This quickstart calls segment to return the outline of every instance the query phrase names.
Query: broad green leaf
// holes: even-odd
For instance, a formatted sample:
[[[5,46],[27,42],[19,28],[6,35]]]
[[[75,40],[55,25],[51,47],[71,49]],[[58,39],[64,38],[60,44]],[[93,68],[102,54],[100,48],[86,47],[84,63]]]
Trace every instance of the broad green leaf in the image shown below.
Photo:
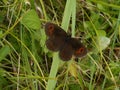
[[[0,50],[0,61],[1,61],[10,53],[10,49],[9,46],[5,45],[7,46],[2,47]]]
[[[38,16],[36,12],[34,11],[36,10],[31,10],[29,11],[23,15],[23,17],[21,21],[22,24],[28,28],[35,29],[36,30],[40,29],[40,21]]]
[[[108,38],[104,36],[100,36],[98,42],[99,40],[99,46],[101,50],[103,50],[108,47],[108,46],[110,43],[110,38]]]
[[[99,36],[106,36],[106,32],[103,30],[97,30]]]
[[[73,77],[77,78],[77,73],[78,75],[77,69],[78,68],[76,68],[74,63],[71,63],[69,66],[69,71],[70,73]]]
[[[0,76],[4,76],[5,74],[5,70],[2,68],[0,68]]]
[[[100,10],[105,10],[105,9],[104,5],[98,3],[97,6]]]

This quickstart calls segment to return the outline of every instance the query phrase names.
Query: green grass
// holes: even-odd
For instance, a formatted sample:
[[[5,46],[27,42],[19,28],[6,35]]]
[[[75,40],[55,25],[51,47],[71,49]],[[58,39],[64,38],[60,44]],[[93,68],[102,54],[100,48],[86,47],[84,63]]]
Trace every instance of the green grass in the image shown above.
[[[120,8],[120,4],[119,0],[110,0],[112,1],[104,0],[99,1],[95,0],[45,0],[35,0],[35,3],[31,0],[27,1],[21,0],[12,1],[2,0],[0,3],[0,90],[119,90],[120,88]],[[85,57],[74,60],[74,58],[68,62],[64,62],[59,58],[58,53],[49,51],[45,46],[45,42],[47,38],[44,31],[44,26],[46,22],[52,22],[57,24],[63,28],[66,32],[70,31],[72,37],[79,37],[83,44],[87,47],[88,51],[87,55]]]

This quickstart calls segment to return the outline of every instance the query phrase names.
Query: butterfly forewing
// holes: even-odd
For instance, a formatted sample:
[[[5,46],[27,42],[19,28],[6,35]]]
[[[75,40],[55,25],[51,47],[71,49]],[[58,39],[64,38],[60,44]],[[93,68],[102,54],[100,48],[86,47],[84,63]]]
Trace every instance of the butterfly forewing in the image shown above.
[[[54,33],[55,29],[54,24],[50,23],[46,23],[45,26],[45,32],[48,37],[49,35],[49,37],[54,35]]]
[[[66,32],[61,28],[55,24],[49,22],[45,24],[45,32],[47,36],[51,37],[55,36],[54,37],[58,36],[61,37],[67,37],[68,36]]]
[[[74,56],[78,57],[82,57],[86,55],[87,54],[87,50],[86,47],[83,46],[81,47],[76,48],[75,52],[74,50]]]
[[[69,45],[70,43],[74,51],[74,56],[77,57],[81,57],[87,54],[87,49],[86,48],[78,39],[74,38],[70,38],[69,41]]]

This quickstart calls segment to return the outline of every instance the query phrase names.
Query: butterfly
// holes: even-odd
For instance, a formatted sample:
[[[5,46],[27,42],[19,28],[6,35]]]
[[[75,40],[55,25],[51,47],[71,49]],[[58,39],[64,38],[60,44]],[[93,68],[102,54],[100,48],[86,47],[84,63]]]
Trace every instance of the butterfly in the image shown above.
[[[45,25],[45,32],[48,38],[46,41],[46,46],[49,50],[54,51],[54,52],[59,51],[59,57],[64,61],[69,61],[72,57],[73,56],[77,57],[76,58],[85,56],[87,53],[87,49],[78,39],[74,38],[73,38],[65,32],[62,28],[57,25],[50,22],[47,22]]]

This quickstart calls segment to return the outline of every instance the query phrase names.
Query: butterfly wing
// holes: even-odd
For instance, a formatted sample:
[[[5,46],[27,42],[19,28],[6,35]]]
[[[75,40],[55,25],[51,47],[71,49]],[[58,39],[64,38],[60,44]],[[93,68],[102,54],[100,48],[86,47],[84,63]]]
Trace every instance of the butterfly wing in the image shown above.
[[[64,43],[63,47],[60,49],[59,56],[63,61],[67,61],[71,59],[73,54],[73,50],[72,46],[67,43]]]
[[[70,38],[68,42],[69,42],[69,45],[70,43],[74,51],[74,54],[72,54],[76,57],[82,57],[86,55],[87,53],[87,49],[86,48],[78,39],[74,38]]]
[[[56,51],[60,50],[60,49],[64,44],[64,38],[62,37],[51,37],[46,40],[46,45],[48,49],[52,51]]]
[[[68,36],[66,32],[61,28],[57,25],[49,22],[45,24],[45,32],[48,37],[57,37],[55,36],[63,37],[67,37]]]
[[[68,36],[66,32],[61,28],[55,24],[49,22],[45,24],[45,32],[48,37],[48,39],[46,41],[46,45],[48,49],[52,51],[56,51],[60,50],[60,49],[63,45],[65,41],[64,39]]]

